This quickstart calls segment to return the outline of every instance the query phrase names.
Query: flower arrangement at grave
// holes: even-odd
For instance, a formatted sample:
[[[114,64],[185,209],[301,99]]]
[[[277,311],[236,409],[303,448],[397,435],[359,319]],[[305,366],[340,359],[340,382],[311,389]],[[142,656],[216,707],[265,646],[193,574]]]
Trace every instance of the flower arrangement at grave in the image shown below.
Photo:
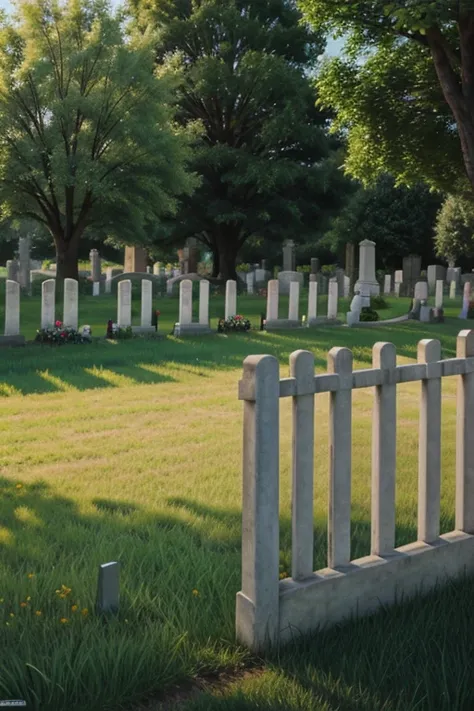
[[[112,340],[125,339],[129,339],[133,337],[133,332],[131,326],[125,328],[121,328],[117,323],[112,320],[108,320],[107,325],[106,338]]]
[[[467,313],[467,318],[470,319],[474,319],[474,300],[473,300],[469,302]]]
[[[241,315],[237,315],[224,319],[220,319],[218,325],[218,333],[226,333],[231,331],[236,332],[245,332],[251,330],[251,322],[246,318]]]
[[[82,326],[79,330],[69,327],[64,326],[63,322],[58,320],[52,328],[38,329],[36,334],[35,341],[43,344],[47,343],[51,345],[63,345],[68,343],[79,344],[90,343],[92,339],[92,331],[89,325]]]

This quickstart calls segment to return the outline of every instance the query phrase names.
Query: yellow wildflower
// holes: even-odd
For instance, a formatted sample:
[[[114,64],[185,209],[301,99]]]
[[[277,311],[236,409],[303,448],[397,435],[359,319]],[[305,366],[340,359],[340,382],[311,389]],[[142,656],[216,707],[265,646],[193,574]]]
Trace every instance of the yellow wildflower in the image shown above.
[[[31,596],[27,596],[26,599],[27,603],[28,602],[31,600]]]
[[[32,579],[36,576],[35,575],[34,573],[30,573],[27,575],[28,579]]]
[[[68,618],[63,617],[59,619],[61,624],[65,624],[69,622]]]
[[[15,616],[16,615],[12,612],[9,614],[10,618],[14,618]]]
[[[72,589],[62,584],[60,589],[58,589],[54,592],[58,595],[59,598],[63,599],[65,598],[71,593]]]
[[[81,611],[81,613],[85,618],[88,614],[88,610],[87,608],[83,608]]]
[[[199,595],[199,591],[197,589],[193,589],[192,591],[192,595],[196,597],[200,596]]]
[[[21,608],[26,608],[28,606],[26,602],[21,602],[20,605]]]
[[[39,617],[42,615],[42,611],[38,610],[36,610],[35,613],[36,616]]]
[[[279,576],[280,580],[283,579],[287,578],[288,576],[289,575],[285,572],[281,572]]]
[[[8,622],[4,623],[7,625],[5,626],[10,626],[10,623]]]
[[[17,483],[16,485],[16,489],[19,490],[24,486],[20,483]]]
[[[4,602],[4,598],[0,598],[0,603],[3,603]]]
[[[76,612],[78,609],[78,605],[74,604],[71,608],[72,612]]]

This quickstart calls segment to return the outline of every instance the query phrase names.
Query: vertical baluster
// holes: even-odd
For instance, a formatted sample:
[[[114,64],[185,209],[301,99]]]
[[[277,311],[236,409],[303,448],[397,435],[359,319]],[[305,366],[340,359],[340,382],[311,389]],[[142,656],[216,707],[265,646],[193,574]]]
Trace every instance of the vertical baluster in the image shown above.
[[[378,342],[373,346],[373,367],[383,371],[383,384],[374,388],[374,397],[372,443],[372,480],[371,547],[371,554],[383,556],[392,553],[395,545],[395,491],[396,469],[396,350],[394,344]]]
[[[314,354],[301,350],[290,354],[290,374],[296,381],[297,395],[293,399],[292,481],[292,576],[295,580],[307,578],[313,571],[313,547],[314,543],[313,522],[313,489],[314,467],[314,393]],[[297,394],[300,392],[311,394]]]
[[[419,342],[418,347],[418,363],[426,363],[427,374],[439,376],[421,381],[421,395],[419,429],[419,461],[418,484],[418,539],[429,543],[439,538],[440,524],[440,493],[441,471],[441,366],[439,362],[441,358],[441,343],[437,340],[426,339]]]
[[[240,389],[241,397],[244,401],[243,458],[242,571],[242,591],[237,594],[236,628],[238,640],[256,651],[278,640],[279,624],[279,368],[277,359],[272,356],[248,356],[244,362],[243,378]]]
[[[456,529],[467,533],[474,534],[474,432],[473,428],[474,422],[474,371],[459,377],[457,404],[456,480],[456,512],[455,523]],[[457,341],[457,358],[470,358],[474,356],[474,330],[462,330],[459,335]]]
[[[350,562],[350,525],[351,503],[351,457],[352,443],[351,439],[352,425],[352,352],[346,348],[332,348],[328,355],[328,371],[339,374],[340,378],[339,389],[330,395],[330,408],[329,412],[330,422],[330,469],[329,492],[328,532],[328,567],[344,566]]]

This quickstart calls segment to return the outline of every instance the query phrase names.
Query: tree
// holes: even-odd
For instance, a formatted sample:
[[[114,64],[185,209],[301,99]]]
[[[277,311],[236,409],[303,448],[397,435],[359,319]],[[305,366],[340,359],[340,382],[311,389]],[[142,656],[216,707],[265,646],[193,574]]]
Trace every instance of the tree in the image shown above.
[[[474,0],[352,0],[348,3],[337,0],[300,0],[300,5],[317,29],[349,33],[349,62],[337,61],[324,72],[320,84],[323,104],[335,107],[341,124],[348,128],[350,160],[348,167],[353,174],[365,179],[389,169],[402,180],[413,182],[423,177],[438,186],[450,180],[461,163],[470,183],[474,187]],[[444,181],[443,172],[447,167],[448,173]],[[428,147],[428,155],[423,155],[424,147]],[[362,155],[367,150],[367,161]]]
[[[435,228],[435,245],[437,254],[451,263],[456,263],[463,257],[470,259],[474,258],[474,204],[463,196],[451,194],[447,196],[438,215]]]
[[[59,280],[68,277],[77,278],[77,259],[79,242],[87,227],[104,225],[138,241],[146,239],[147,224],[175,210],[177,194],[192,192],[196,180],[185,172],[190,155],[190,134],[173,123],[174,111],[171,105],[176,89],[176,72],[164,67],[161,72],[155,71],[153,53],[154,39],[150,34],[125,37],[121,13],[111,15],[106,3],[101,0],[66,0],[65,4],[51,0],[33,0],[20,4],[17,22],[3,20],[0,30],[0,209],[3,216],[33,218],[47,227],[55,242]]]
[[[302,23],[300,14],[290,0],[206,0],[202,2],[187,0],[131,0],[136,23],[144,31],[150,25],[158,30],[157,60],[160,65],[174,52],[185,74],[178,117],[183,127],[199,119],[205,128],[203,138],[192,165],[203,181],[193,197],[183,203],[171,237],[181,243],[189,236],[198,237],[214,255],[215,276],[234,279],[237,254],[250,237],[279,242],[288,237],[303,240],[320,221],[324,212],[338,205],[339,196],[333,188],[335,180],[340,180],[338,166],[328,160],[332,147],[326,136],[326,116],[314,107],[316,96],[307,75],[323,48],[322,35],[312,32]]]
[[[421,254],[424,263],[429,263],[434,255],[433,232],[437,214],[442,201],[438,194],[431,193],[425,185],[419,183],[411,189],[403,186],[396,187],[394,177],[387,175],[382,175],[375,184],[367,188],[360,186],[333,222],[331,228],[326,235],[325,240],[336,253],[348,243],[357,243],[368,238],[376,243],[377,263],[387,269],[399,269],[401,256],[411,253]]]

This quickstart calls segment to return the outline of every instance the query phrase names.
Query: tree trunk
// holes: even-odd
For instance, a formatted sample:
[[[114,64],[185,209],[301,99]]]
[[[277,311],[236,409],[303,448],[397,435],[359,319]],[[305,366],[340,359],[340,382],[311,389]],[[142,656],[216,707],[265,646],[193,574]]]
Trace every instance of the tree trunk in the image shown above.
[[[77,280],[79,276],[78,271],[78,251],[79,239],[74,239],[70,242],[65,242],[63,238],[59,238],[55,237],[57,270],[56,275],[57,281],[62,283],[65,278],[71,278]]]
[[[219,273],[219,251],[216,245],[214,245],[211,249],[213,257],[212,276],[212,278],[217,278]]]
[[[229,234],[227,238],[222,240],[219,244],[219,250],[218,254],[219,258],[219,271],[218,276],[224,280],[238,280],[236,270],[236,262],[239,246],[236,240],[232,239],[232,235]]]

